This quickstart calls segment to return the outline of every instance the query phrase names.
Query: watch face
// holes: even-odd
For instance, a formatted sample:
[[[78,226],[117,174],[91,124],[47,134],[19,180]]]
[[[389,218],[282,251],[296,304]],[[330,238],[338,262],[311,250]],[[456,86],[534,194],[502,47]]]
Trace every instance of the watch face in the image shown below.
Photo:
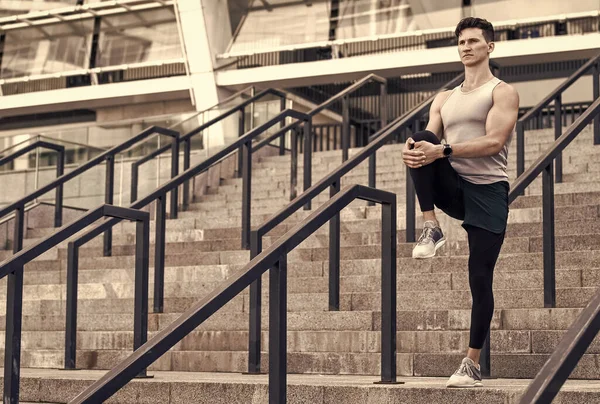
[[[443,149],[444,155],[448,156],[451,155],[452,151],[452,150],[451,146],[450,146],[446,144],[445,146],[444,144],[444,151]]]

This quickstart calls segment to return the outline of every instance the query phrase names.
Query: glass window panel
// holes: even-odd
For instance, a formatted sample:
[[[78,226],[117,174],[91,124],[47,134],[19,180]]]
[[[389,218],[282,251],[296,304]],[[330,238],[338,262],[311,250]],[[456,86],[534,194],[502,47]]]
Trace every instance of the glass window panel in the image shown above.
[[[169,8],[142,12],[129,13],[102,18],[99,52],[97,62],[97,67],[102,67],[144,62],[156,60],[164,60],[182,58],[181,46],[173,9]]]
[[[47,74],[76,70],[88,67],[88,58],[93,28],[93,19],[85,19],[76,22],[55,24],[7,31],[0,77],[5,79],[26,76],[36,74]]]

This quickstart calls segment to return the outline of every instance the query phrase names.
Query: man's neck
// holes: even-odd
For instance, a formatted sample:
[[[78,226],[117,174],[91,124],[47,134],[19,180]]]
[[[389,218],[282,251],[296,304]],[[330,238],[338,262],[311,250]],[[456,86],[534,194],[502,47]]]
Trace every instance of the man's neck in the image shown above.
[[[476,88],[484,84],[490,80],[494,77],[489,67],[489,63],[483,63],[473,66],[469,66],[465,67],[465,78],[463,88],[467,90],[471,90]]]

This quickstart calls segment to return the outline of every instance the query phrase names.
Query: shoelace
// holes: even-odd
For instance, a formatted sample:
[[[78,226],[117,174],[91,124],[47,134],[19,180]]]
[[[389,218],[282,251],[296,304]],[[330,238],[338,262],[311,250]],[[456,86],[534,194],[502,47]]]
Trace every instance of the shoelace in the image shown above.
[[[459,368],[456,373],[460,375],[462,375],[467,374],[469,377],[474,378],[474,374],[470,366],[469,366],[465,363],[461,363],[460,367]]]
[[[429,227],[425,227],[421,235],[418,240],[418,243],[420,243],[427,238],[429,238],[434,229],[435,228]]]

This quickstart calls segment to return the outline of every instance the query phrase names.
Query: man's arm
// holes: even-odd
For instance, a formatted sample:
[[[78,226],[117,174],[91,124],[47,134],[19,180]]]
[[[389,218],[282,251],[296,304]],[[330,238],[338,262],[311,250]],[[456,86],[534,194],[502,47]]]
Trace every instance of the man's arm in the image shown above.
[[[493,105],[488,114],[486,122],[486,135],[461,143],[452,144],[453,153],[453,157],[468,158],[475,158],[495,155],[499,153],[505,145],[513,130],[518,117],[519,97],[517,91],[511,86],[505,83],[501,83],[493,90]],[[430,163],[435,159],[443,157],[443,145],[438,145],[424,144],[428,142],[417,142],[414,149],[424,151],[427,157],[424,165]]]
[[[444,91],[437,94],[430,108],[429,119],[426,130],[430,131],[436,135],[440,139],[443,137],[443,124],[441,116],[441,107],[452,91]],[[417,168],[425,165],[425,153],[422,151],[418,151],[410,148],[416,142],[410,137],[406,142],[403,151],[403,160],[406,165],[411,168]]]

